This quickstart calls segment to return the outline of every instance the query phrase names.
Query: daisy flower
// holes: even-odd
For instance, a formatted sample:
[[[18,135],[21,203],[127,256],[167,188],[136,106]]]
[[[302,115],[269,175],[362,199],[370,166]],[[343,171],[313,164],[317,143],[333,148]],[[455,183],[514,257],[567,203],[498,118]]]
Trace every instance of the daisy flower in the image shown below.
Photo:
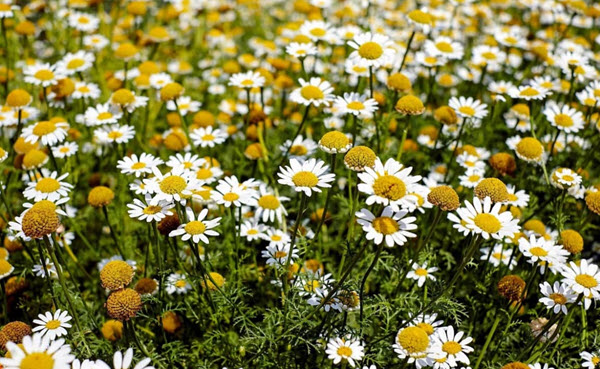
[[[197,245],[201,240],[204,244],[209,244],[209,240],[207,236],[218,236],[219,232],[212,230],[220,224],[221,216],[210,220],[205,219],[208,213],[208,209],[203,209],[196,217],[191,209],[187,207],[186,212],[188,220],[189,219],[188,223],[182,224],[175,230],[171,231],[169,234],[170,237],[175,237],[180,236],[184,242],[190,239]]]
[[[352,41],[348,41],[348,45],[355,50],[349,55],[349,58],[358,61],[359,64],[368,67],[373,67],[377,68],[383,65],[390,64],[393,60],[396,52],[392,47],[393,43],[389,37],[385,35],[377,33],[366,32],[366,33],[357,34]]]
[[[508,92],[509,96],[514,99],[522,99],[527,101],[532,100],[542,100],[551,94],[551,91],[545,88],[538,86],[520,86],[511,88]]]
[[[519,249],[528,260],[527,261],[531,264],[541,264],[544,269],[546,264],[553,264],[565,262],[569,254],[569,252],[559,245],[556,245],[553,240],[548,240],[543,237],[536,238],[535,235],[530,235],[529,240],[525,237],[519,238]]]
[[[62,71],[57,69],[55,65],[51,65],[48,63],[42,63],[28,66],[23,69],[24,79],[25,82],[40,86],[45,87],[51,86],[55,84],[60,80],[66,77]]]
[[[277,174],[279,178],[278,183],[292,187],[297,192],[303,192],[308,197],[312,196],[312,192],[321,192],[321,188],[327,188],[331,187],[330,182],[334,182],[335,174],[330,173],[326,173],[329,167],[323,161],[312,158],[302,163],[295,159],[290,159],[290,165],[285,167],[281,166]]]
[[[592,353],[585,351],[584,351],[580,353],[581,360],[585,361],[581,364],[583,368],[589,369],[595,369],[600,362],[600,352],[592,352]]]
[[[496,244],[493,248],[489,247],[481,248],[480,251],[482,255],[479,260],[485,260],[492,264],[494,267],[498,267],[500,264],[507,265],[509,270],[512,270],[517,264],[517,260],[512,256],[513,252],[512,248],[501,244]]]
[[[184,294],[191,290],[192,288],[191,284],[187,280],[186,275],[179,273],[172,273],[167,277],[165,289],[167,293],[171,295],[176,294]]]
[[[122,159],[118,161],[117,168],[121,170],[121,173],[128,174],[134,174],[138,178],[143,175],[152,173],[153,168],[157,167],[163,163],[162,159],[154,157],[152,154],[143,153],[138,157],[135,153],[130,156],[126,156]]]
[[[372,117],[374,112],[378,110],[378,105],[375,99],[369,98],[365,95],[354,92],[350,93],[344,93],[343,97],[341,96],[337,96],[334,103],[335,106],[341,115],[347,114],[351,114],[355,116],[359,116],[362,118],[368,118]]]
[[[215,129],[211,126],[205,127],[207,128],[201,127],[194,130],[190,133],[190,137],[193,141],[194,145],[202,147],[209,147],[211,148],[221,144],[228,138],[228,134],[224,131],[220,129]]]
[[[135,127],[128,125],[123,125],[121,126],[116,124],[114,125],[99,128],[94,131],[94,135],[98,142],[104,144],[117,144],[126,143],[130,141],[135,135]]]
[[[460,43],[453,40],[448,37],[443,36],[439,36],[433,40],[426,40],[424,44],[424,48],[427,54],[434,56],[441,56],[447,59],[454,60],[458,60],[462,58],[464,54],[464,48]]]
[[[192,196],[192,191],[200,189],[202,185],[201,181],[197,180],[193,172],[178,168],[172,170],[164,174],[160,172],[156,166],[151,169],[155,177],[144,179],[144,184],[150,187],[149,189],[154,195],[151,205],[157,205],[162,199],[169,202],[182,201]]]
[[[589,262],[585,259],[581,259],[579,266],[574,262],[570,262],[570,264],[565,266],[562,271],[563,278],[563,282],[571,288],[576,294],[583,294],[586,296],[592,296],[597,299],[600,298],[600,272],[598,266]]]
[[[275,192],[269,188],[268,188],[266,184],[261,184],[258,190],[258,197],[256,201],[256,210],[255,217],[262,220],[264,222],[274,222],[276,218],[278,222],[281,223],[284,217],[288,214],[282,202],[290,201],[288,197],[280,196]]]
[[[557,129],[566,133],[575,133],[584,128],[584,118],[582,113],[566,105],[560,106],[553,101],[551,101],[543,111],[543,113],[552,126],[556,127]]]
[[[263,234],[266,229],[266,226],[257,222],[256,220],[252,221],[248,220],[241,224],[240,229],[240,236],[245,237],[249,241],[253,241],[263,239]]]
[[[178,111],[182,116],[186,116],[190,112],[192,113],[197,112],[200,108],[202,104],[200,102],[192,100],[191,97],[185,96],[181,96],[176,99],[167,101],[166,108],[170,111]]]
[[[95,126],[107,124],[113,124],[117,123],[122,116],[122,112],[117,108],[107,103],[105,104],[99,104],[94,107],[88,107],[84,114],[84,121],[86,125],[91,126]]]
[[[265,78],[258,72],[249,71],[244,73],[237,73],[232,75],[229,80],[229,85],[235,87],[248,89],[257,88],[264,86]]]
[[[299,59],[305,58],[306,56],[313,55],[317,55],[318,49],[311,43],[303,43],[293,42],[286,46],[286,53],[290,55]]]
[[[175,206],[173,203],[165,201],[160,201],[155,205],[151,205],[152,196],[146,193],[144,201],[134,198],[133,203],[127,204],[129,216],[132,218],[136,218],[143,221],[150,222],[154,221],[158,222],[164,218],[173,214],[170,210]]]
[[[234,206],[235,207],[240,207],[243,205],[254,205],[257,194],[255,190],[239,182],[238,178],[234,176],[230,176],[219,181],[211,196],[216,203],[228,207]]]
[[[169,157],[169,159],[166,163],[167,166],[173,169],[177,168],[181,168],[187,170],[196,171],[206,164],[207,160],[198,156],[199,155],[188,153],[183,154],[177,153]]]
[[[276,264],[280,266],[284,266],[288,263],[287,259],[291,257],[290,266],[299,256],[297,248],[292,248],[290,243],[283,244],[279,243],[275,245],[273,244],[268,245],[266,249],[261,252],[261,256],[266,259],[267,265],[272,265]],[[290,248],[291,249],[291,256],[290,254]]]
[[[305,139],[302,135],[298,135],[293,142],[290,140],[286,140],[280,147],[281,152],[289,152],[289,158],[296,158],[301,160],[301,158],[309,156],[313,154],[316,150],[318,146],[312,139],[308,138]]]
[[[518,219],[513,219],[512,214],[508,211],[500,212],[502,205],[501,203],[492,204],[491,199],[487,196],[483,202],[478,198],[474,196],[472,205],[468,200],[465,200],[465,207],[458,208],[456,212],[458,216],[453,213],[448,213],[448,219],[455,223],[453,227],[460,230],[461,228],[466,229],[465,235],[470,233],[479,234],[486,240],[491,237],[500,240],[506,237],[511,237],[521,229],[518,225]]]
[[[137,108],[146,106],[149,99],[148,97],[136,95],[134,92],[128,90],[122,89],[114,92],[109,99],[109,103],[115,108],[119,108],[128,112],[129,113],[133,113]]]
[[[409,213],[406,211],[394,211],[391,206],[386,206],[383,210],[381,216],[375,217],[369,210],[365,209],[355,213],[358,222],[366,233],[366,240],[372,240],[378,245],[385,241],[385,244],[389,247],[396,245],[402,246],[407,242],[408,238],[413,238],[417,235],[410,231],[417,229],[416,221],[416,217],[411,217],[403,218]]]
[[[470,118],[481,119],[487,116],[488,112],[487,105],[482,103],[478,100],[471,97],[466,98],[462,96],[458,97],[460,98],[452,97],[449,101],[448,105],[460,116],[466,118]]]
[[[474,168],[468,168],[464,175],[459,176],[460,185],[469,188],[475,188],[484,178],[484,169]]]
[[[74,99],[92,99],[90,100],[96,99],[100,97],[101,93],[100,89],[97,84],[79,81],[75,82],[75,88],[73,92],[70,96]]]
[[[56,266],[51,262],[49,258],[46,258],[46,259],[43,266],[40,264],[35,264],[33,267],[33,273],[38,277],[46,278],[47,276],[51,278],[58,278],[58,274],[56,268]]]
[[[68,333],[66,328],[70,328],[73,326],[69,322],[72,318],[67,311],[62,311],[58,308],[54,313],[48,312],[38,315],[38,319],[34,319],[33,323],[37,325],[32,330],[32,332],[40,332],[41,336],[48,337],[52,342],[58,337],[64,336]]]
[[[525,189],[517,191],[514,185],[507,185],[508,199],[505,204],[518,207],[523,208],[527,207],[530,199],[530,195],[526,193]]]
[[[68,123],[64,121],[55,121],[41,121],[23,128],[22,137],[24,137],[26,142],[33,143],[40,141],[43,145],[52,146],[64,140],[67,136],[67,131],[69,127]]]
[[[365,171],[357,174],[361,182],[358,186],[358,190],[367,194],[366,204],[371,205],[375,203],[389,206],[395,211],[399,211],[403,209],[411,211],[415,209],[418,199],[414,196],[409,194],[415,192],[414,186],[421,180],[421,176],[411,176],[412,167],[404,168],[402,164],[390,157],[384,165],[379,158],[376,158],[374,168],[365,167]]]
[[[582,181],[582,177],[569,168],[557,168],[551,173],[550,180],[551,184],[556,187],[560,189],[566,189],[580,185]]]
[[[64,143],[59,145],[52,148],[53,155],[57,158],[65,158],[70,157],[76,154],[79,148],[76,142],[66,142]]]
[[[555,314],[557,314],[562,311],[563,314],[567,314],[568,311],[566,305],[569,304],[574,303],[578,296],[566,285],[567,284],[556,282],[552,285],[546,281],[539,285],[543,297],[538,300],[548,308],[546,309],[552,309]]]
[[[269,242],[269,246],[282,246],[289,243],[291,240],[289,235],[281,230],[272,228],[268,228],[262,236],[263,239]]]
[[[59,176],[57,172],[54,171],[34,181],[28,183],[27,187],[23,192],[23,196],[27,199],[36,202],[43,200],[49,200],[53,202],[69,195],[69,193],[73,187],[73,185],[67,182],[61,181],[66,178],[69,174],[65,173]]]
[[[71,349],[64,339],[51,340],[49,336],[36,333],[30,336],[24,336],[22,345],[18,345],[10,341],[6,343],[6,351],[10,353],[10,357],[0,358],[0,364],[6,369],[40,368],[40,365],[46,365],[47,368],[58,369],[70,369],[70,363],[76,358],[71,353]]]
[[[358,339],[336,337],[329,339],[325,353],[328,355],[328,359],[333,360],[333,364],[337,365],[341,362],[347,362],[353,369],[357,364],[357,362],[361,361],[364,355],[364,347]]]
[[[94,54],[84,51],[85,50],[80,50],[74,53],[67,53],[57,64],[57,69],[60,69],[65,75],[69,76],[73,75],[79,72],[82,72],[92,67],[95,60]]]
[[[334,35],[334,31],[331,25],[323,21],[317,20],[312,21],[305,21],[299,29],[299,33],[308,37],[312,41],[314,42],[322,40],[325,41]]]
[[[333,88],[330,83],[318,77],[314,77],[307,81],[301,78],[299,80],[301,87],[292,91],[290,98],[293,102],[307,106],[312,105],[318,106],[323,105],[328,105],[330,101],[334,99]]]
[[[416,280],[419,288],[423,286],[427,279],[435,281],[436,277],[431,274],[439,270],[437,267],[433,267],[427,268],[427,261],[422,266],[417,263],[412,263],[412,270],[408,272],[407,277],[408,278]]]
[[[70,27],[77,29],[79,31],[88,32],[93,32],[97,30],[100,22],[98,18],[90,14],[85,13],[81,12],[71,12],[68,16],[67,20]]]
[[[438,330],[433,338],[432,351],[443,353],[445,357],[455,362],[460,362],[468,365],[470,361],[467,354],[474,351],[474,349],[468,345],[474,340],[470,337],[463,337],[466,335],[461,331],[455,332],[453,326],[448,326]]]

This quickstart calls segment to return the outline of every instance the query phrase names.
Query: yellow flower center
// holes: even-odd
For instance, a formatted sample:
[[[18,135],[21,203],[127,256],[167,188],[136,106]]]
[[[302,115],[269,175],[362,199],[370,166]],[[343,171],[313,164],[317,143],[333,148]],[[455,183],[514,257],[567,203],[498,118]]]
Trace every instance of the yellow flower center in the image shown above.
[[[207,179],[211,177],[212,176],[212,172],[210,169],[206,168],[201,168],[203,169],[199,169],[196,173],[196,178],[199,179]]]
[[[393,234],[398,231],[399,227],[398,223],[394,219],[390,217],[383,216],[376,218],[371,222],[373,227],[377,232],[382,234],[387,235]]]
[[[159,206],[151,205],[143,209],[143,213],[148,215],[152,215],[157,213],[161,211],[163,209]]]
[[[238,200],[240,196],[238,194],[231,192],[230,192],[223,195],[223,200],[227,201],[228,202],[232,202]]]
[[[431,324],[424,322],[420,322],[422,323],[418,323],[416,326],[424,330],[427,334],[429,336],[434,333],[434,328]]]
[[[164,178],[161,182],[159,186],[162,192],[170,195],[177,194],[181,193],[187,186],[186,180],[179,176],[171,175]]]
[[[249,79],[247,79],[243,80],[240,84],[243,86],[247,86],[248,87],[253,85],[254,84],[253,80]]]
[[[481,213],[476,216],[473,220],[476,226],[485,232],[490,234],[498,232],[502,227],[501,222],[494,215],[486,213]]]
[[[143,162],[138,162],[134,163],[131,167],[131,169],[141,169],[146,167],[146,164]]]
[[[302,87],[300,92],[302,97],[308,100],[315,99],[313,100],[318,100],[324,98],[324,95],[322,91],[318,87],[310,85],[309,85]]]
[[[468,106],[461,106],[458,111],[464,114],[469,116],[473,116],[475,114],[475,110],[472,107]]]
[[[51,193],[59,189],[60,188],[60,184],[56,179],[50,178],[41,178],[37,183],[35,189],[43,193]]]
[[[295,186],[302,187],[315,187],[318,183],[318,178],[314,173],[307,171],[301,171],[297,173],[292,177],[292,182],[293,182]]]
[[[575,281],[580,285],[586,288],[593,288],[597,286],[598,284],[597,280],[592,276],[587,274],[580,274],[575,277]]]
[[[516,149],[519,154],[529,159],[537,159],[541,157],[543,153],[543,148],[540,142],[534,138],[530,137],[523,138],[517,145]]]
[[[290,154],[298,156],[306,155],[308,151],[306,147],[302,145],[293,145],[290,149]]]
[[[592,364],[593,362],[594,366],[597,366],[599,363],[600,365],[600,357],[596,356],[595,356],[591,358]]]
[[[361,45],[358,50],[358,53],[362,58],[370,60],[375,60],[381,57],[384,51],[382,47],[376,42],[369,41]]]
[[[211,134],[207,134],[202,137],[203,142],[204,141],[213,141],[215,138],[215,136]]]
[[[488,51],[489,52],[484,52],[480,55],[484,58],[490,60],[495,60],[496,58],[496,54]]]
[[[61,323],[59,320],[49,320],[45,325],[45,327],[51,330],[55,329],[59,327],[60,327]]]
[[[420,353],[426,350],[429,345],[429,338],[425,330],[419,327],[407,327],[398,333],[397,340],[401,347],[407,351],[410,354]]]
[[[109,112],[102,112],[98,114],[97,119],[100,120],[105,120],[109,119],[113,117],[113,114]]]
[[[53,132],[56,130],[56,126],[53,122],[47,121],[41,121],[36,124],[32,131],[34,135],[39,136],[43,136]]]
[[[382,175],[375,180],[373,184],[373,188],[375,195],[386,198],[387,199],[393,201],[403,198],[406,194],[406,187],[403,181],[398,178],[394,176],[388,175]]]
[[[562,294],[558,293],[553,293],[549,295],[549,298],[553,300],[555,304],[564,305],[565,305],[567,301],[566,297]]]
[[[316,37],[321,37],[325,35],[326,34],[326,30],[322,28],[318,28],[318,27],[310,30],[310,34]]]
[[[362,102],[358,101],[353,101],[347,104],[347,108],[353,110],[362,110],[366,107],[365,106]]]
[[[50,70],[46,69],[42,69],[42,70],[37,71],[34,75],[35,78],[41,81],[48,81],[54,79],[54,73]]]
[[[187,223],[184,228],[186,232],[187,233],[191,235],[197,235],[202,234],[205,232],[206,228],[205,224],[203,222],[199,221],[192,221],[188,223]]]
[[[260,197],[258,201],[258,205],[262,208],[272,210],[278,209],[280,205],[280,203],[277,197],[273,195],[265,195],[261,197]]]
[[[413,21],[417,23],[424,24],[430,24],[432,21],[431,15],[420,10],[412,10],[408,15],[409,18]]]
[[[419,268],[415,270],[415,274],[417,274],[419,276],[427,276],[428,274],[427,270],[423,268]]]
[[[338,348],[337,353],[339,356],[346,357],[350,357],[352,354],[352,350],[350,347],[344,346],[342,346]]]
[[[453,50],[452,46],[450,43],[442,41],[435,44],[436,48],[441,51],[445,53],[451,53]]]
[[[548,252],[542,248],[535,246],[537,247],[533,247],[529,250],[532,255],[539,257],[544,257],[548,255]]]
[[[54,366],[54,360],[51,355],[44,352],[36,352],[26,355],[21,361],[19,367],[21,369],[52,369]]]
[[[462,349],[461,345],[458,342],[454,341],[447,341],[449,342],[445,342],[442,346],[442,350],[448,354],[450,355],[454,355],[460,352]]]
[[[532,87],[527,87],[520,92],[520,96],[531,97],[539,95],[540,93],[538,90]]]
[[[76,69],[82,67],[85,63],[86,62],[82,59],[72,59],[67,65],[67,69]]]
[[[174,287],[180,288],[184,288],[186,285],[186,281],[184,280],[180,280],[176,281],[174,285],[176,286]]]
[[[119,131],[112,131],[107,134],[108,138],[115,140],[123,136],[123,133]]]
[[[555,122],[558,126],[565,127],[570,127],[574,124],[573,120],[569,115],[560,113],[562,114],[557,114],[555,117]]]
[[[271,237],[271,241],[275,241],[276,242],[281,240],[283,238],[279,235],[272,235]]]

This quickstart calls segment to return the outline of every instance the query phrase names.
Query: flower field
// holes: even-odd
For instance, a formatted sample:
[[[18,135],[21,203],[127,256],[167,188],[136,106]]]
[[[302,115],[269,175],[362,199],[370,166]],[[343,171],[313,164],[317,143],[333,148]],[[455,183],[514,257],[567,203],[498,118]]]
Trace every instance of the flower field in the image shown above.
[[[301,369],[332,368],[385,369],[600,369],[600,162],[600,3],[590,0],[167,0],[0,0],[0,369]]]

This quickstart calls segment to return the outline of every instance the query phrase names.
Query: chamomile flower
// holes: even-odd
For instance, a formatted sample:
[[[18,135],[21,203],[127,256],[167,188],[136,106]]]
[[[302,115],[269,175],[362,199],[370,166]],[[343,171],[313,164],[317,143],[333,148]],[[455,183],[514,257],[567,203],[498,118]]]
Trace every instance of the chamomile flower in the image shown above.
[[[291,240],[290,236],[282,230],[273,228],[267,228],[265,232],[262,236],[263,239],[269,242],[269,246],[282,246],[288,244]]]
[[[64,140],[67,136],[67,131],[69,127],[68,123],[64,121],[57,121],[52,120],[48,121],[41,121],[23,128],[22,137],[24,137],[26,142],[35,143],[40,141],[42,145],[52,146]]]
[[[320,20],[316,20],[312,21],[305,21],[301,26],[299,30],[300,34],[307,36],[310,40],[314,42],[323,40],[325,41],[334,35],[334,30],[330,24]]]
[[[33,333],[38,332],[44,337],[46,337],[53,342],[57,337],[61,337],[67,334],[67,328],[71,328],[73,326],[69,322],[72,318],[67,311],[62,311],[58,308],[53,314],[49,311],[44,314],[39,314],[37,319],[33,319],[33,323],[37,325],[32,330]]]
[[[57,69],[55,65],[51,65],[47,63],[37,64],[24,68],[23,72],[25,82],[44,87],[48,87],[54,85],[60,80],[66,77],[62,71]]]
[[[586,296],[592,296],[597,299],[600,298],[600,272],[598,266],[589,262],[582,258],[578,266],[575,262],[571,262],[563,268],[562,272],[563,278],[563,282],[573,290],[576,294],[583,294]]]
[[[228,134],[224,131],[220,129],[214,129],[211,125],[205,128],[201,127],[194,130],[190,133],[190,137],[193,141],[194,145],[202,147],[209,147],[211,148],[221,144],[228,138]]]
[[[515,186],[511,185],[507,185],[508,199],[505,203],[509,205],[518,207],[523,208],[527,207],[530,199],[530,195],[524,190],[516,190]]]
[[[89,33],[97,30],[100,22],[98,18],[90,14],[86,13],[73,11],[69,13],[67,20],[68,20],[68,24],[76,30]]]
[[[104,144],[120,144],[129,142],[135,135],[135,127],[128,125],[116,125],[107,126],[99,128],[94,131],[94,135],[98,142]]]
[[[316,151],[317,145],[314,140],[309,138],[305,138],[301,135],[299,135],[292,141],[287,139],[280,147],[281,152],[289,152],[289,158],[296,158],[301,161],[303,161],[302,158],[310,156]]]
[[[266,226],[257,222],[256,220],[252,221],[248,220],[241,224],[240,229],[240,236],[245,238],[249,241],[253,241],[263,239],[263,235],[266,229]]]
[[[193,113],[198,111],[201,107],[201,103],[197,101],[192,100],[190,96],[181,96],[176,99],[167,101],[166,107],[170,111],[178,111],[182,116],[186,116],[189,113]]]
[[[178,168],[185,169],[183,170],[197,171],[207,163],[206,159],[202,158],[195,154],[189,153],[183,154],[177,153],[169,157],[169,159],[166,163],[167,166],[173,169]]]
[[[377,33],[366,32],[366,33],[357,34],[352,41],[348,41],[348,45],[355,50],[349,55],[349,59],[354,59],[360,64],[366,67],[373,67],[377,68],[391,62],[397,52],[392,47],[393,43],[389,37],[385,35]]]
[[[64,339],[53,340],[47,335],[37,333],[30,336],[24,336],[22,345],[18,345],[10,341],[6,343],[6,349],[10,356],[8,357],[0,358],[0,364],[6,369],[40,368],[59,369],[70,369],[70,363],[76,358],[71,353],[71,349]]]
[[[99,104],[94,107],[88,107],[85,112],[84,117],[84,121],[86,125],[91,126],[95,126],[107,124],[113,124],[117,123],[122,116],[122,112],[110,104],[106,103],[107,104]]]
[[[191,290],[192,288],[191,284],[187,280],[186,275],[179,273],[172,273],[167,277],[165,289],[167,293],[171,295],[176,294],[184,294]]]
[[[426,40],[424,44],[424,48],[427,54],[434,56],[440,56],[452,60],[458,60],[462,58],[464,54],[464,48],[460,43],[453,40],[448,37],[441,36],[436,38],[433,40]]]
[[[497,244],[492,247],[486,247],[479,249],[482,254],[479,260],[484,260],[490,263],[495,267],[502,265],[508,266],[508,269],[511,270],[517,265],[517,260],[513,256],[513,250],[511,247],[501,244]]]
[[[208,213],[208,209],[203,209],[196,217],[193,211],[189,207],[186,211],[188,222],[180,225],[177,229],[170,232],[168,236],[173,237],[181,236],[182,241],[192,240],[197,245],[201,240],[202,243],[209,244],[209,240],[208,236],[214,237],[220,234],[214,230],[220,223],[221,217],[218,217],[210,220],[206,219]]]
[[[266,249],[261,252],[261,256],[266,259],[267,265],[272,265],[276,264],[279,266],[284,266],[288,263],[287,259],[291,257],[290,264],[299,257],[298,250],[297,248],[292,248],[290,243],[286,243],[284,244],[268,245]]]
[[[479,234],[485,239],[493,238],[499,240],[510,236],[519,231],[518,219],[514,219],[511,213],[507,211],[500,213],[501,203],[492,204],[491,198],[487,197],[482,201],[478,198],[474,196],[472,205],[468,200],[465,200],[465,207],[458,208],[456,212],[458,216],[453,213],[448,213],[448,219],[455,223],[453,227],[459,229],[463,227],[468,231],[464,234],[470,233]]]
[[[427,261],[421,265],[415,262],[411,266],[411,270],[408,272],[407,277],[408,278],[416,280],[419,288],[423,286],[427,279],[434,281],[436,280],[436,277],[431,274],[439,270],[437,267],[433,267],[427,268]]]
[[[585,351],[584,351],[580,353],[581,360],[585,361],[581,364],[583,368],[589,369],[595,369],[600,361],[600,352],[592,352],[592,353]]]
[[[243,73],[237,73],[231,76],[229,80],[229,85],[235,87],[248,89],[257,88],[264,86],[265,82],[265,78],[261,74],[257,72],[250,71]]]
[[[243,205],[252,205],[255,203],[257,194],[253,188],[250,188],[244,184],[239,182],[238,178],[234,176],[229,176],[219,181],[211,196],[216,203],[228,207],[234,206],[235,207],[240,207]]]
[[[550,176],[550,181],[552,185],[560,189],[567,189],[572,187],[576,187],[580,185],[582,181],[582,177],[569,168],[557,168],[553,170]]]
[[[144,179],[143,183],[149,187],[149,189],[154,195],[153,199],[151,204],[157,204],[162,200],[171,202],[176,201],[181,201],[192,196],[192,191],[200,189],[202,182],[197,180],[193,172],[185,170],[181,168],[176,168],[164,174],[159,171],[156,166],[151,169],[155,177]]]
[[[331,183],[335,178],[335,174],[326,173],[329,167],[323,161],[312,158],[302,163],[295,159],[290,159],[290,166],[280,167],[277,174],[279,178],[278,183],[292,187],[297,192],[303,192],[308,197],[312,196],[312,192],[322,192],[321,188],[327,188],[331,187]]]
[[[338,95],[334,103],[340,114],[349,114],[363,118],[368,118],[372,117],[374,112],[378,110],[378,105],[375,99],[369,98],[365,95],[363,95],[353,92],[349,93],[344,93],[343,97]]]
[[[44,200],[56,201],[64,197],[67,197],[69,193],[73,188],[72,184],[62,181],[70,174],[66,173],[58,176],[58,172],[54,171],[34,181],[28,183],[27,188],[23,192],[23,196],[27,199],[36,202]]]
[[[153,169],[164,163],[163,162],[162,159],[154,157],[152,154],[143,153],[138,157],[135,153],[130,156],[126,156],[122,159],[118,161],[117,168],[121,170],[121,173],[128,174],[134,174],[138,178],[141,176],[152,173]]]
[[[552,101],[546,105],[546,107],[543,112],[550,124],[559,130],[568,133],[575,133],[584,128],[584,118],[582,113],[566,105],[560,106]]]
[[[409,194],[414,192],[415,185],[421,180],[421,176],[411,176],[412,167],[404,168],[402,164],[391,158],[389,158],[384,165],[378,157],[375,161],[375,168],[366,167],[364,172],[358,174],[358,178],[362,181],[358,186],[358,190],[368,195],[366,202],[367,206],[375,203],[387,206],[391,206],[392,210],[397,211],[404,209],[411,211],[416,208],[417,197]]]
[[[287,215],[287,212],[282,202],[290,201],[288,197],[278,195],[276,192],[268,188],[266,184],[261,184],[258,191],[256,202],[256,210],[255,217],[262,220],[264,222],[274,222],[276,219],[280,224],[283,220],[283,217]]]
[[[301,59],[311,55],[318,55],[318,49],[311,43],[305,43],[291,42],[286,48],[286,53],[296,58]]]
[[[468,365],[470,361],[467,355],[475,350],[468,345],[474,340],[470,337],[465,337],[465,333],[461,331],[455,332],[453,326],[448,326],[438,330],[433,338],[432,351],[442,353],[449,359],[455,362],[460,362]]]
[[[540,298],[540,302],[545,305],[547,309],[552,309],[555,315],[561,312],[566,315],[568,311],[566,304],[573,304],[578,296],[565,284],[557,281],[552,285],[546,281],[539,285],[541,293],[544,297]]]
[[[529,238],[523,237],[519,238],[519,248],[530,264],[540,264],[544,266],[547,264],[564,262],[569,254],[569,252],[560,246],[555,244],[552,240],[548,240],[543,237],[536,238],[535,234],[530,236]]]
[[[327,344],[326,354],[328,355],[328,359],[333,360],[333,364],[336,365],[342,362],[346,363],[347,362],[350,367],[354,368],[362,359],[364,355],[364,348],[360,341],[349,337],[345,338],[336,337],[330,339]]]
[[[482,103],[478,100],[471,97],[466,98],[462,96],[458,97],[453,97],[449,100],[448,104],[451,108],[455,110],[456,114],[460,116],[465,118],[476,119],[482,119],[487,116],[488,112],[487,109],[487,105]]]
[[[330,83],[318,77],[314,77],[307,81],[301,78],[299,80],[301,87],[292,91],[290,98],[293,102],[307,106],[312,105],[318,106],[323,105],[327,105],[334,99],[333,88]]]
[[[95,60],[95,58],[92,53],[81,50],[74,53],[67,53],[57,64],[57,69],[60,69],[65,75],[69,76],[73,75],[79,72],[82,72],[92,67]]]
[[[514,99],[521,99],[526,101],[535,100],[542,100],[551,94],[551,91],[545,88],[538,86],[520,86],[511,88],[508,92],[509,96]]]
[[[126,205],[129,208],[128,213],[131,218],[136,218],[143,221],[150,222],[154,221],[158,222],[164,218],[173,214],[170,209],[174,208],[175,204],[165,201],[160,201],[155,205],[151,205],[152,196],[146,193],[144,201],[134,198],[132,203]]]
[[[45,258],[44,265],[39,264],[35,264],[33,267],[33,272],[37,277],[48,278],[46,277],[54,278],[58,278],[58,273],[55,265],[51,262],[49,258]]]
[[[416,221],[415,217],[404,217],[409,213],[406,211],[394,211],[391,206],[386,206],[379,217],[375,217],[369,210],[363,209],[355,214],[357,218],[357,222],[361,225],[366,235],[366,240],[372,240],[378,245],[385,241],[385,244],[389,247],[396,245],[402,246],[407,242],[408,238],[413,238],[417,235],[411,231],[417,229]]]

